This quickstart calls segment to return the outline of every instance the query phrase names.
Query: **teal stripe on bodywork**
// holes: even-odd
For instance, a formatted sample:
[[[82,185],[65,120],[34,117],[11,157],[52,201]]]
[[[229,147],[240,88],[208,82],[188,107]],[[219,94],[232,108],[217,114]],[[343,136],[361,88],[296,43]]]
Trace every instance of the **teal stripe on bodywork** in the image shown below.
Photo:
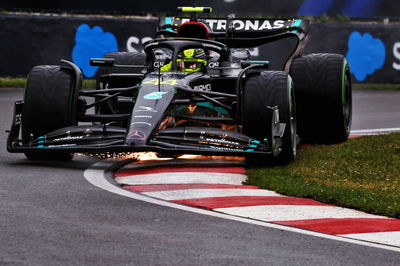
[[[302,21],[302,19],[296,19],[293,24],[292,26],[295,27],[299,27],[301,25]]]
[[[268,64],[271,62],[269,61],[256,61],[253,60],[249,61],[250,63],[259,64]]]
[[[211,103],[207,102],[202,102],[197,104],[198,106],[202,106],[207,108],[212,109],[220,113],[220,114],[227,115],[230,113],[225,109],[221,107],[215,106]]]
[[[229,112],[225,109],[221,107],[213,105],[212,103],[208,102],[201,102],[196,104],[199,106],[201,106],[206,108],[211,109],[221,114],[225,115],[229,115]],[[183,105],[176,108],[175,112],[174,112],[169,115],[173,116],[175,113],[176,112],[184,110],[186,107],[187,109],[187,105]]]
[[[168,25],[172,25],[173,23],[173,18],[171,17],[166,17],[165,20],[165,24]],[[166,27],[166,30],[171,31],[173,31],[172,27],[168,27],[167,29]]]
[[[301,25],[302,21],[302,19],[296,19],[292,25],[292,27],[299,27]],[[298,31],[296,30],[291,31],[295,33]]]
[[[44,136],[42,136],[37,139],[39,140],[38,143],[44,143],[44,138],[45,140]],[[36,147],[40,148],[44,148],[44,145],[39,145]]]

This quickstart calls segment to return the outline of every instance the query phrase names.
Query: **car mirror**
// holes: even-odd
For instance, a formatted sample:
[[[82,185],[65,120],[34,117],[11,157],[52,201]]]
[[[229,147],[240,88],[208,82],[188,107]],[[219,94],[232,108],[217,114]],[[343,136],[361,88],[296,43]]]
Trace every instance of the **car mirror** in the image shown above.
[[[242,68],[248,67],[251,66],[258,66],[264,68],[268,68],[269,64],[269,61],[241,61],[241,64]]]
[[[108,66],[110,67],[115,65],[115,59],[113,58],[91,58],[90,61],[90,65],[93,66]]]

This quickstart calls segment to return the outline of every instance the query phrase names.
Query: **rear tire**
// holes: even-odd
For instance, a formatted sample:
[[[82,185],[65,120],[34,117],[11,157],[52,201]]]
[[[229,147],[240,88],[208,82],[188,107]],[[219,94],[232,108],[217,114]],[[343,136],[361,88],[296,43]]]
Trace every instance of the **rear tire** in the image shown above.
[[[243,116],[243,133],[250,137],[263,141],[268,135],[268,131],[272,129],[267,125],[272,122],[270,117],[268,117],[267,106],[271,107],[278,106],[279,112],[280,122],[286,124],[286,126],[282,140],[282,151],[277,157],[265,156],[254,156],[250,154],[247,157],[247,162],[252,165],[281,164],[286,164],[291,162],[295,159],[297,151],[296,117],[295,110],[295,101],[292,80],[288,73],[280,71],[263,71],[260,74],[249,76],[245,83],[245,92]]]
[[[145,62],[146,56],[144,53],[130,52],[112,52],[104,55],[105,58],[114,58],[115,60],[115,64],[120,65],[145,65]],[[102,70],[101,74],[102,73],[124,73],[137,74],[141,73],[142,69],[140,68],[134,68],[114,67],[110,67],[108,68],[101,68]]]
[[[114,58],[117,65],[145,65],[146,56],[144,53],[128,52],[112,52],[104,55],[105,58]],[[126,110],[121,110],[117,103],[117,99],[116,98],[95,107],[96,113],[99,114],[111,114],[122,113]],[[139,74],[142,72],[142,68],[114,67],[101,67],[100,70],[101,75],[110,74]],[[109,83],[107,88],[119,88],[132,86],[132,79],[128,78],[119,78],[114,81]]]
[[[58,66],[50,65],[44,65],[40,66],[35,66],[30,72],[27,81],[24,98],[24,108],[22,116],[22,138],[24,145],[29,144],[31,140],[35,139],[57,129],[78,124],[77,123],[74,116],[76,107],[76,102],[75,81],[72,74],[72,70]],[[62,152],[33,151],[24,153],[28,159],[41,160],[71,160],[74,154]]]
[[[347,62],[343,55],[335,54],[312,54],[295,58],[291,66],[290,73],[295,84],[297,104],[298,130],[300,136],[305,142],[314,143],[332,144],[346,141],[350,132],[352,113],[352,102],[350,72]]]

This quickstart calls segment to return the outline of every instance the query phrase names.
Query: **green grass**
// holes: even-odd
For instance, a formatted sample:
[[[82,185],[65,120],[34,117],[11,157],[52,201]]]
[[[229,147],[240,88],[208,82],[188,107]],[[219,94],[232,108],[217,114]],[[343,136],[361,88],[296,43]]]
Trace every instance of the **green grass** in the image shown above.
[[[1,77],[0,80],[0,88],[24,88],[26,83],[26,78],[15,78],[5,77]],[[84,79],[83,82],[83,88],[95,88],[96,82],[95,80],[88,79]]]
[[[0,88],[23,88],[25,87],[26,79],[24,78],[15,78],[4,77],[0,78]]]
[[[400,91],[400,84],[380,84],[362,83],[354,83],[352,84],[353,90],[391,90]]]
[[[310,145],[301,147],[298,157],[294,163],[285,166],[249,169],[247,173],[249,177],[247,184],[254,185],[287,195],[310,198],[323,202],[364,211],[370,213],[400,218],[400,133],[393,133],[388,135],[366,136],[349,140],[345,143],[334,145]]]
[[[96,80],[86,79],[84,79],[83,82],[83,88],[89,89],[87,88],[95,88],[96,86]]]

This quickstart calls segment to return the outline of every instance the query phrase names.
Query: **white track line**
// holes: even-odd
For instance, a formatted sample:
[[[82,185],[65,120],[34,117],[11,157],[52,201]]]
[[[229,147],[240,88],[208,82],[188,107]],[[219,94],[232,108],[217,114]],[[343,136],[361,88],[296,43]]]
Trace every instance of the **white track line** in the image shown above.
[[[163,191],[151,192],[147,192],[141,193],[149,196],[166,200],[172,200],[195,199],[203,198],[220,197],[243,196],[271,196],[276,197],[283,196],[279,194],[272,191],[265,190],[259,189],[242,189],[197,189],[175,190]]]
[[[357,130],[353,130],[349,133],[354,134],[371,134],[385,132],[395,132],[400,131],[400,128],[382,128],[380,129],[373,129]]]
[[[246,223],[291,232],[328,239],[365,246],[383,249],[398,252],[400,252],[400,248],[391,246],[373,243],[337,236],[320,233],[276,224],[239,217],[229,215],[197,208],[195,208],[153,198],[126,190],[111,183],[107,179],[106,169],[108,169],[114,164],[120,162],[119,160],[108,159],[96,163],[84,172],[84,176],[87,181],[93,185],[109,192],[145,202],[167,207],[183,210],[194,213],[206,215],[214,217]]]
[[[182,172],[177,172],[175,173],[160,173],[154,174],[136,175],[120,177],[115,178],[116,182],[126,185],[135,185],[158,184],[189,184],[193,183],[212,184],[222,184],[241,185],[247,178],[247,176],[242,174],[220,173],[208,173],[205,175],[204,173]]]
[[[216,211],[238,216],[246,217],[259,220],[272,221],[281,221],[298,220],[313,219],[336,218],[388,218],[383,216],[378,216],[350,209],[333,206],[310,206],[278,205],[269,205],[267,206],[257,206],[241,207],[221,208],[213,209]]]
[[[383,243],[389,245],[400,246],[400,232],[396,231],[397,232],[381,232],[371,233],[351,234],[346,234],[341,236],[346,237],[354,239],[358,239],[367,241]]]

